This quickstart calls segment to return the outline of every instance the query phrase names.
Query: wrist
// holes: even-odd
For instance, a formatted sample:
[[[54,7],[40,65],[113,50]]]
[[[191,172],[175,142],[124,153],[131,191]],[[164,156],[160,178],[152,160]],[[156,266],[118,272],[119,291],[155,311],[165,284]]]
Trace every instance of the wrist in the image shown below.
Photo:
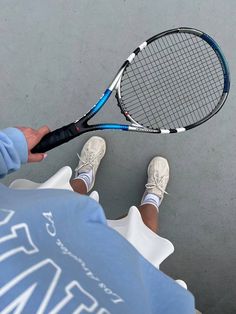
[[[28,147],[26,139],[23,133],[20,129],[12,127],[1,130],[8,136],[13,143],[14,147],[18,154],[21,162],[21,164],[27,163],[28,157]]]

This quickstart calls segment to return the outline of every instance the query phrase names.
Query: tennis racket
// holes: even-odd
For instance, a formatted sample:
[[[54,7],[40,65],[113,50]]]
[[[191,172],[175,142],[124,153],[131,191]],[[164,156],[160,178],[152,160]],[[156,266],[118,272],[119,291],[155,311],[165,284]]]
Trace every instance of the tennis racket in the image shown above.
[[[107,129],[161,134],[182,132],[193,128],[205,122],[218,112],[223,105],[228,95],[230,87],[229,71],[226,60],[219,46],[209,35],[192,28],[182,27],[163,32],[150,38],[133,51],[121,67],[113,80],[100,99],[81,119],[47,134],[38,145],[33,148],[32,153],[46,152],[86,132]],[[129,125],[109,123],[89,125],[89,120],[100,110],[110,97],[115,90],[117,102],[121,112],[130,123]]]

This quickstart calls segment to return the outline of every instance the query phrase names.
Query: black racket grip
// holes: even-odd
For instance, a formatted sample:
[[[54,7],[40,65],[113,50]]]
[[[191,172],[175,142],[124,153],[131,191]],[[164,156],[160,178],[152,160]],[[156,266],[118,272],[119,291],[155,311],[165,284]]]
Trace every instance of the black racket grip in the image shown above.
[[[78,130],[76,127],[75,123],[71,123],[70,125],[64,126],[49,133],[44,136],[41,140],[31,151],[33,153],[43,153],[48,151],[69,141],[77,136],[78,136]]]

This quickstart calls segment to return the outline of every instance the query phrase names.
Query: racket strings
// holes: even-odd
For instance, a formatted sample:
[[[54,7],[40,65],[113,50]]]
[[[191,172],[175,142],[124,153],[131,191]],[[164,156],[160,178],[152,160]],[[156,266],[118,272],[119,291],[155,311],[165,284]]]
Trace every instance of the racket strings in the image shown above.
[[[181,101],[181,97],[182,95],[186,96],[181,92],[183,91],[179,92],[179,89],[177,89],[175,95],[176,96],[178,96],[178,101]],[[191,80],[187,75],[186,79],[189,81],[189,85]],[[179,112],[180,115],[180,113],[183,114],[183,112],[176,111],[176,109],[174,113],[178,113]],[[168,92],[167,96],[168,96],[169,94],[170,96],[172,91],[168,91]],[[167,97],[166,98],[167,101],[171,101],[171,99],[168,99],[171,97]],[[174,86],[172,86],[176,84],[171,84],[172,90],[173,90]],[[196,80],[195,75],[193,75],[195,82],[196,84]],[[175,76],[176,81],[180,78]],[[172,100],[172,102],[177,100],[175,96],[175,99]],[[187,100],[189,100],[189,97],[187,97]],[[163,89],[162,83],[161,86]],[[184,109],[183,107],[182,110]],[[185,113],[186,115],[186,110]],[[185,81],[184,83],[186,83]],[[182,82],[183,84],[183,81]]]
[[[185,80],[184,81],[184,83],[183,80],[181,80],[183,81],[181,82],[186,84],[186,81],[188,81],[190,85],[190,87],[192,87],[191,85],[191,81],[189,76],[187,75]],[[180,98],[183,94],[177,91],[179,90],[177,88],[175,95],[177,94],[178,98],[178,100],[182,100]],[[192,76],[194,79],[194,84],[198,83],[197,82],[195,73],[193,71]],[[175,78],[177,82],[181,78],[174,75]],[[173,87],[177,84],[171,84],[172,89],[173,91]],[[183,72],[181,68],[180,70],[180,74],[182,75],[181,71],[182,72]],[[167,96],[170,95],[171,95],[169,91],[168,92]],[[167,98],[167,101],[170,100],[168,96]],[[175,63],[176,62],[176,58],[174,58]],[[169,74],[170,71],[166,72]],[[189,100],[189,97],[186,99]],[[175,74],[174,70],[173,73]],[[197,72],[199,72],[198,69]],[[200,80],[201,82],[203,81],[201,80]],[[162,88],[162,83],[161,86]],[[189,94],[188,96],[190,96]]]
[[[218,69],[215,68],[214,63],[213,65],[211,60],[211,63],[207,63],[204,59],[201,60],[205,62],[205,67],[208,66],[208,69],[211,70],[215,69],[215,70],[219,72],[219,76],[222,72],[222,71],[221,67],[217,63]],[[150,74],[152,76],[154,74],[155,76],[155,70],[158,69],[158,65],[155,69],[155,67],[151,69],[147,69],[146,74]],[[127,88],[126,96],[127,95],[129,95],[129,89],[131,95],[134,96],[132,92],[132,88]],[[188,67],[185,65],[183,65],[182,69],[181,68],[180,72],[183,71],[182,72]],[[168,79],[169,75],[165,75],[167,76],[163,76],[162,79]],[[133,76],[129,76],[129,79],[133,79],[133,78],[138,76],[134,75]],[[155,84],[155,78],[153,77],[151,77],[150,81],[151,83],[152,79]],[[140,69],[138,68],[142,69],[144,67],[142,66],[141,66],[137,68]],[[162,74],[162,71],[157,72],[160,74]],[[139,79],[142,83],[142,78],[140,78]],[[167,74],[168,74],[169,70],[166,70]],[[167,64],[168,66],[168,63]],[[220,86],[220,83],[219,84]]]
[[[188,68],[186,79],[182,79],[181,83],[184,84],[186,84],[188,81],[188,84],[191,89],[195,87],[196,83],[203,83],[203,80],[201,76],[199,76],[200,80],[198,80],[198,75],[201,74],[201,68],[199,71],[199,64],[197,69],[195,66],[195,69],[197,71],[192,71],[190,72]],[[175,92],[177,93],[178,99],[178,100],[182,100],[180,98],[183,94],[179,86],[177,86],[178,88]],[[204,83],[205,84],[201,86],[205,89],[203,90],[207,90],[205,87],[208,83],[211,84],[209,77]],[[176,76],[174,71],[173,73],[174,73],[175,80],[176,79],[178,83],[178,80],[182,78],[180,76],[179,78],[178,72]],[[200,59],[200,65],[204,65],[202,58],[197,58]],[[188,65],[188,63],[186,63],[186,60],[188,60],[188,56],[185,55],[185,63],[183,63]],[[180,71],[181,76],[183,73],[182,69],[184,69],[184,66],[181,67]],[[187,94],[187,100],[189,100],[191,94]],[[176,84],[171,84],[172,90],[173,92],[173,86],[174,88]],[[174,58],[175,62],[177,61],[175,56],[174,54]],[[195,65],[195,62],[190,65]],[[191,74],[189,77],[188,73],[192,73]],[[195,112],[195,110],[193,107],[193,111]],[[182,85],[181,85],[182,87],[186,85]],[[189,48],[189,47],[190,46],[186,47]],[[203,106],[199,107],[202,108],[202,107]],[[168,94],[169,96],[169,91]]]
[[[135,121],[149,128],[174,128],[186,126],[195,123],[211,113],[216,106],[222,94],[224,79],[221,65],[217,56],[211,47],[199,37],[186,33],[174,33],[160,38],[150,44],[136,56],[130,66],[126,68],[121,83],[121,95],[124,108],[132,117]]]
[[[167,50],[165,49],[164,48],[162,52],[161,50],[159,57],[156,59],[152,59],[157,62],[163,61],[161,60],[164,59],[164,62],[168,63],[166,64],[170,64],[172,63],[173,65],[173,59],[170,54],[169,58],[166,58],[166,56],[164,55],[165,58],[162,57],[161,56],[164,50]],[[142,58],[142,61],[145,61],[147,59],[149,62],[146,63],[147,66],[151,65],[152,66],[153,61],[150,61],[152,56],[153,57],[156,56],[156,52],[154,52],[154,53]],[[204,56],[209,54],[209,52],[205,52],[207,53],[202,53],[202,55],[200,56],[204,57]],[[141,66],[137,66],[137,70],[139,68],[142,68],[142,64]],[[200,51],[202,50],[198,48],[197,50],[196,48],[196,51]],[[214,52],[212,52],[212,55],[214,55]],[[184,57],[184,55],[182,58],[183,61]],[[149,68],[152,69],[152,68],[153,67]]]
[[[126,98],[126,101],[129,101],[130,105],[129,106],[130,109],[136,106],[135,100],[136,102],[136,96],[132,94],[131,96]],[[148,92],[149,90],[149,94],[148,96],[150,97],[154,95],[155,95],[155,90],[153,90],[153,87],[152,82],[149,87],[147,87]],[[176,94],[177,93],[179,95],[180,99],[186,97],[185,95],[180,94],[180,93],[177,88]],[[217,90],[218,90],[218,86],[217,86],[213,88],[212,87],[212,91],[214,92],[214,95]],[[142,94],[140,98],[139,96],[139,99],[143,99],[146,97],[143,95]],[[172,86],[172,90],[175,86],[175,85],[174,83]],[[197,76],[196,79],[194,82],[194,84],[197,80]],[[170,95],[168,95],[167,98],[172,96]],[[188,83],[191,85],[191,82]],[[160,85],[161,86],[162,86],[161,82]],[[220,87],[221,87],[220,83],[219,86]],[[211,93],[208,94],[211,95]],[[202,97],[200,96],[199,96],[200,98]],[[155,80],[154,83],[155,85]]]

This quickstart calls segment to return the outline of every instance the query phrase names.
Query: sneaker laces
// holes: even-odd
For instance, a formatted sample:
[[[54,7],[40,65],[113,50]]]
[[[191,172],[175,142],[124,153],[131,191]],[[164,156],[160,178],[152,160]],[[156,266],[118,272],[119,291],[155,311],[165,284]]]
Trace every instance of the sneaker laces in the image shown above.
[[[154,181],[152,181],[148,183],[147,182],[145,186],[147,190],[150,190],[154,188],[158,188],[161,192],[168,195],[168,192],[163,189],[160,185],[162,182],[164,178],[164,176],[163,176],[159,178],[159,176],[155,177],[154,175]],[[158,183],[159,181],[159,185]]]
[[[79,170],[80,170],[85,166],[91,166],[91,169],[94,165],[94,161],[102,154],[100,152],[96,154],[92,153],[91,153],[86,156],[86,160],[83,160],[79,154],[77,152],[77,155],[80,161],[81,161],[81,165],[76,167],[75,172],[77,172],[78,174]]]

